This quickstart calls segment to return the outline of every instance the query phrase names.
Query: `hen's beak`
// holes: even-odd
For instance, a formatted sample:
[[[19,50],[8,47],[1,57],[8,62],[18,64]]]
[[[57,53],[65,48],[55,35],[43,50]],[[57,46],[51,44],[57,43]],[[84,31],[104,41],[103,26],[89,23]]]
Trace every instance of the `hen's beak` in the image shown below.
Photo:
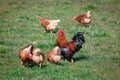
[[[37,42],[33,42],[32,45],[34,46],[36,43]]]
[[[76,16],[72,18],[74,19],[72,20],[76,20]]]

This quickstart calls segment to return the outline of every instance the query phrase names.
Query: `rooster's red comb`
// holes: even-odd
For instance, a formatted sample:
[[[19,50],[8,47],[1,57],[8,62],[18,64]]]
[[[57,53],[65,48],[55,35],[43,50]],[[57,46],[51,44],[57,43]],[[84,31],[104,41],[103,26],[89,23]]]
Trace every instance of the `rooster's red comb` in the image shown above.
[[[63,32],[62,33],[65,31],[63,29],[59,29],[58,32],[59,33]]]

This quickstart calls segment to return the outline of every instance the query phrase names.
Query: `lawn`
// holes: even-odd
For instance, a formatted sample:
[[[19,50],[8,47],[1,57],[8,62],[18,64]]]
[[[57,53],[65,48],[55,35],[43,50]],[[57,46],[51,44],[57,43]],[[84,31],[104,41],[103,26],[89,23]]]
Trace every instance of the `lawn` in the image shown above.
[[[118,0],[1,0],[0,3],[0,80],[120,80],[120,25],[120,1]],[[74,56],[75,61],[76,62],[72,63],[62,60],[59,63],[63,64],[61,65],[57,65],[49,63],[46,59],[45,61],[42,68],[36,66],[30,67],[22,67],[18,55],[19,50],[29,44],[30,44],[35,41],[36,43],[35,48],[39,48],[44,51],[46,57],[47,51],[56,46],[57,30],[62,28],[63,29],[64,29],[67,40],[70,41],[74,34],[79,31],[84,33],[84,37],[85,35],[86,42],[82,49],[80,51],[76,52]],[[58,25],[55,34],[54,32],[52,36],[50,33],[43,33],[44,29],[40,24],[39,21],[39,17],[43,17],[47,19],[60,19],[61,21]],[[82,27],[82,25],[72,19],[74,15],[79,15],[88,11],[89,10],[91,11],[92,19],[91,28]]]

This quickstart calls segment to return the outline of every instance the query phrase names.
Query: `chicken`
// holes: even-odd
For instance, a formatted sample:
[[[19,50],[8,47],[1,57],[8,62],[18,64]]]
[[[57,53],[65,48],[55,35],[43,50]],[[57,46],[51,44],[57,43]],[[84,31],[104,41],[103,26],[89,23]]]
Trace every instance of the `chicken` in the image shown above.
[[[47,20],[41,17],[40,19],[39,17],[39,20],[41,24],[42,28],[43,26],[48,33],[49,31],[52,32],[56,27],[60,21],[59,19],[57,20]]]
[[[64,38],[66,36],[64,35],[64,31],[60,30],[58,31],[57,46],[59,46],[61,51],[61,54],[65,59],[67,59],[68,61],[74,62],[74,60],[72,58],[75,53],[75,52],[79,51],[82,48],[83,43],[85,43],[85,39],[82,32],[78,32],[73,37],[71,42],[68,42],[66,41],[66,38]],[[59,40],[60,38],[61,40]],[[63,42],[65,43],[63,44]],[[61,41],[61,40],[63,40]],[[62,39],[61,38],[62,38]]]
[[[19,51],[19,58],[21,59],[21,63],[24,67],[25,66],[29,65],[32,61],[32,51],[34,47],[35,43],[34,41],[33,43],[27,46]]]
[[[86,26],[91,27],[89,25],[91,21],[91,17],[90,19],[91,15],[91,13],[90,15],[91,11],[88,11],[88,12],[79,16],[74,16],[73,19],[74,20],[80,23],[84,26]]]
[[[61,57],[61,52],[59,47],[57,46],[53,48],[54,49],[49,50],[46,58],[49,62],[54,63],[58,63],[56,62],[60,61]]]
[[[42,51],[38,48],[37,48],[33,50],[33,54],[32,58],[33,62],[34,62],[41,67],[44,61],[44,52]]]

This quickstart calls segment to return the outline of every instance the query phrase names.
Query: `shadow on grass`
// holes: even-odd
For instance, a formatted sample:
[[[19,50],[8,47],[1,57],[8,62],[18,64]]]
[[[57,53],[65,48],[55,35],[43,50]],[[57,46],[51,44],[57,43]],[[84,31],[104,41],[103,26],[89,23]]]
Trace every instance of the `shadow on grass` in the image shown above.
[[[31,63],[25,66],[26,67],[31,68],[36,67],[45,68],[47,65],[44,64],[40,66],[33,62],[31,62]]]
[[[28,68],[32,68],[36,67],[40,68],[44,68],[48,65],[42,65],[41,67],[38,65],[35,64],[30,66],[25,66]]]
[[[59,66],[63,66],[63,64],[61,63],[54,63],[54,64]]]
[[[62,63],[56,62],[57,63],[53,62],[48,62],[51,64],[57,66],[64,66]]]
[[[88,56],[80,56],[75,58],[74,59],[75,62],[78,61],[90,59],[89,58]]]

